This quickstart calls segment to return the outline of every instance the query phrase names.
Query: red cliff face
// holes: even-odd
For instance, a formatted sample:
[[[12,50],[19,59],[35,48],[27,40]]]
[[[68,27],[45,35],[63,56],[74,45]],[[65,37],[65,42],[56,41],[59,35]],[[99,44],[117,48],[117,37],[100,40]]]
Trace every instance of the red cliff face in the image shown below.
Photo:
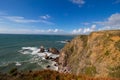
[[[109,31],[105,31],[93,32],[89,35],[81,35],[72,40],[71,42],[66,44],[64,48],[62,49],[60,53],[59,64],[59,71],[62,72],[68,72],[78,74],[80,73],[85,74],[92,76],[99,77],[99,76],[106,77],[110,76],[113,77],[120,77],[120,30],[111,30]]]

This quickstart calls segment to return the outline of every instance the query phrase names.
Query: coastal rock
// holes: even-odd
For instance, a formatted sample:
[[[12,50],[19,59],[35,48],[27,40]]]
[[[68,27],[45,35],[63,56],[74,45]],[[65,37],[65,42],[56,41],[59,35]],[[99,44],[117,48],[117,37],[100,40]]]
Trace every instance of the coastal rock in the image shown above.
[[[40,47],[40,52],[45,52],[45,50],[43,46]]]
[[[54,61],[58,63],[59,59],[59,57],[56,58],[51,61]]]
[[[65,42],[70,43],[68,42],[72,42],[69,40],[65,40]]]
[[[50,52],[54,54],[59,54],[59,51],[55,48],[50,48],[49,47],[48,52]]]
[[[58,66],[58,64],[54,64],[54,66]]]
[[[64,48],[61,50],[59,60],[59,71],[62,72],[66,71],[70,71],[70,73],[79,74],[83,73],[84,74],[91,76],[100,77],[119,77],[120,79],[120,30],[112,30],[108,31],[104,31],[92,32],[91,34],[87,35],[82,35],[78,36],[71,41],[71,42],[66,44]],[[69,66],[69,70],[68,68]]]
[[[46,68],[50,68],[52,66],[48,65],[47,64]]]
[[[46,53],[45,58],[45,59],[49,59],[49,57]]]

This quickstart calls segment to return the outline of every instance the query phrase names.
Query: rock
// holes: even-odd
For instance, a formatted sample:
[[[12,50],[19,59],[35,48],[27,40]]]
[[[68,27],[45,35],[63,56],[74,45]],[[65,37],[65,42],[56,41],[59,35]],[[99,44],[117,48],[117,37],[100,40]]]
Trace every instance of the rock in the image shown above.
[[[56,58],[51,61],[54,61],[58,63],[59,59],[59,57]]]
[[[65,40],[65,42],[70,43],[68,42],[72,42],[69,40]]]
[[[58,66],[58,64],[54,64],[54,66]]]
[[[50,65],[49,65],[47,66],[46,67],[46,68],[50,68]]]
[[[51,56],[49,59],[53,59]]]
[[[29,70],[29,73],[32,73],[32,70]]]
[[[45,50],[43,46],[40,47],[40,52],[45,52]]]
[[[45,59],[49,59],[49,57],[46,53],[45,58]]]
[[[54,54],[59,54],[59,51],[55,48],[50,48],[49,47],[48,52],[50,52]]]

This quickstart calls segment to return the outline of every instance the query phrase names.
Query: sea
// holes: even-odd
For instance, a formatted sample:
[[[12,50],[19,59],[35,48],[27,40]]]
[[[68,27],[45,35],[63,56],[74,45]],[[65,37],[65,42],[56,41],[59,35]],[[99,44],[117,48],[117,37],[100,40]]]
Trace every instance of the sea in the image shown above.
[[[54,66],[52,66],[56,63],[50,60],[47,60],[44,58],[46,54],[53,57],[57,57],[60,55],[54,55],[51,53],[47,52],[48,48],[55,48],[59,50],[61,50],[64,46],[67,43],[64,41],[68,40],[72,40],[75,36],[67,35],[32,35],[16,34],[0,34],[0,72],[9,72],[11,69],[16,68],[19,70],[23,71],[34,70],[41,70],[46,69],[46,66],[51,65],[51,69],[56,70],[59,68]],[[43,53],[39,53],[40,47],[41,46],[43,46],[45,48],[45,52]]]

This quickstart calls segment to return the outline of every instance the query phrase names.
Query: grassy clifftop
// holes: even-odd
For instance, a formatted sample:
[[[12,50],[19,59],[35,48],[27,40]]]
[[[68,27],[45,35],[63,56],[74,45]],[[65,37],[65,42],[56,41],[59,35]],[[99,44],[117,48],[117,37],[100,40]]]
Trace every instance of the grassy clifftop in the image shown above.
[[[66,44],[64,48],[61,51],[60,57],[59,60],[59,71],[62,72],[68,72],[76,74],[80,74],[80,73],[95,77],[115,77],[120,78],[120,30],[111,30],[109,31],[105,31],[93,32],[89,35],[82,35],[78,36],[71,41],[70,43]]]
[[[113,78],[115,79],[111,78],[94,78],[83,75],[75,75],[67,73],[60,73],[56,71],[47,70],[39,71],[34,71],[20,72],[19,70],[19,72],[15,69],[14,69],[8,74],[6,74],[0,73],[0,80],[119,80],[117,79]]]

